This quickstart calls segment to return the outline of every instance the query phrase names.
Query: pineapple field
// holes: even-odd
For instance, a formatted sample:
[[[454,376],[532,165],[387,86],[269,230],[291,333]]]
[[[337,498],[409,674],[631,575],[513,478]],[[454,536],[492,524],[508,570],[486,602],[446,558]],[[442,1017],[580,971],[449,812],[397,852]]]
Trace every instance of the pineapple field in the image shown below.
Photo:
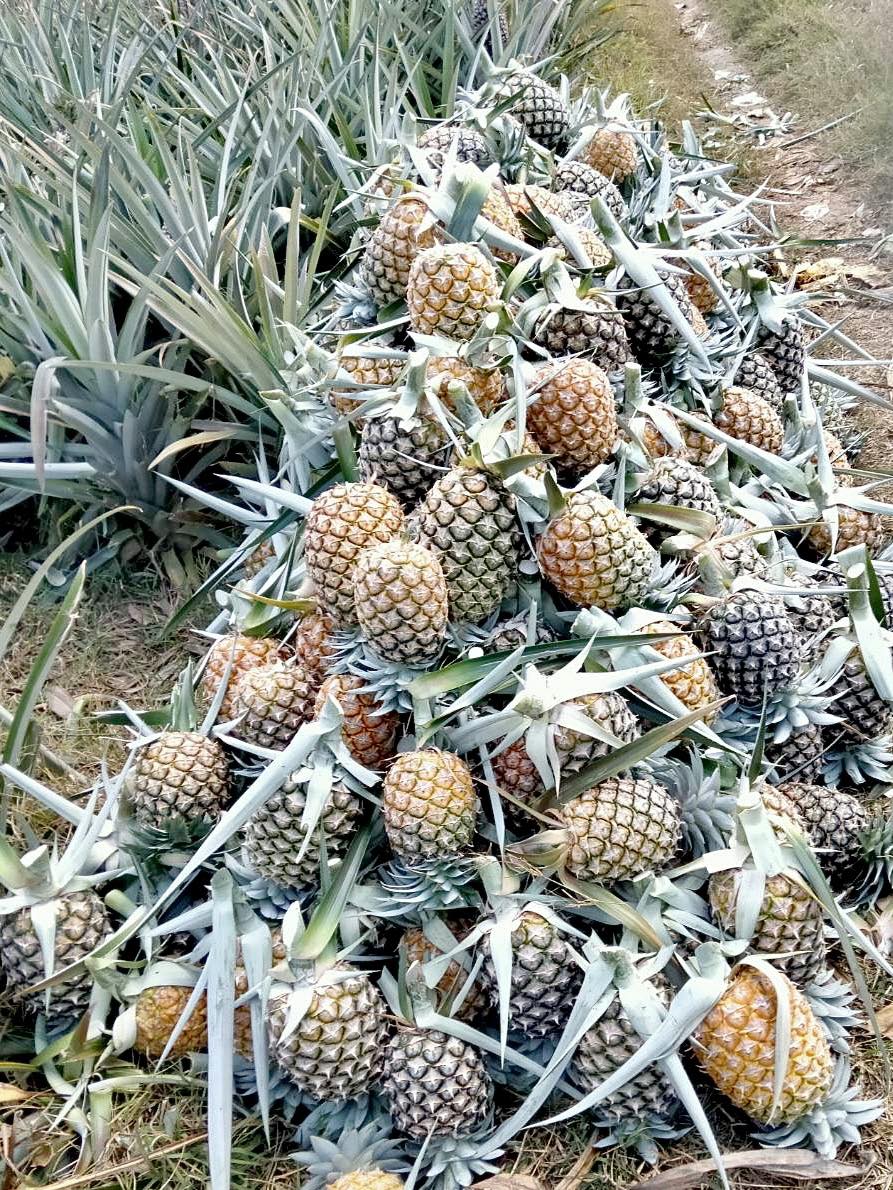
[[[597,1190],[803,1184],[890,1185],[887,1033],[893,984],[893,473],[862,443],[865,412],[886,423],[893,405],[856,375],[887,366],[791,279],[774,206],[687,117],[666,125],[592,70],[612,57],[611,0],[393,0],[253,0],[136,5],[130,0],[36,0],[0,7],[0,545],[30,568],[2,582],[0,738],[0,1187],[106,1187]],[[52,725],[66,675],[88,667],[85,621],[122,672],[77,708],[78,748]],[[91,620],[90,590],[104,582],[112,616]],[[149,568],[179,594],[173,607],[144,580]]]

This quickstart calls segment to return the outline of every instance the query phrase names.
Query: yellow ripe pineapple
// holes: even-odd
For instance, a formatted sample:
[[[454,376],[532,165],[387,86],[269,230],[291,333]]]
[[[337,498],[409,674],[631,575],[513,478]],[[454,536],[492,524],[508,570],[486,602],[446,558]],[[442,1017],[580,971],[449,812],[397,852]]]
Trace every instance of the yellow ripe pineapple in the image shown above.
[[[495,267],[479,247],[472,244],[455,243],[428,248],[416,257],[410,270],[407,288],[407,301],[411,329],[418,334],[439,334],[462,341],[472,338],[490,311],[495,309],[500,299],[501,285]]]
[[[560,812],[566,831],[564,866],[573,877],[588,881],[616,880],[632,878],[646,871],[658,871],[668,866],[677,852],[681,831],[681,817],[679,804],[664,786],[644,778],[619,777],[607,779],[564,805]]]
[[[277,750],[285,748],[294,737],[301,725],[312,718],[315,692],[315,682],[296,662],[254,668],[246,673],[240,680],[236,690],[238,710],[242,718],[234,732],[237,738],[261,747]]]
[[[366,548],[390,540],[401,532],[404,526],[404,516],[399,502],[395,496],[380,485],[366,482],[340,484],[327,490],[315,500],[305,522],[305,554],[308,573],[315,586],[321,609],[329,614],[338,628],[352,628],[358,623],[354,603],[354,571],[360,554]]]
[[[505,188],[507,199],[516,216],[536,220],[538,212],[548,216],[556,216],[571,224],[579,220],[580,206],[568,195],[551,191],[542,186],[529,184],[508,184]]]
[[[557,249],[560,259],[567,260],[584,269],[603,270],[610,268],[614,260],[613,253],[601,236],[595,229],[583,226],[576,226],[574,231],[584,250],[588,259],[577,259],[576,253],[567,248],[558,236],[552,237],[546,241],[546,247]]]
[[[232,719],[238,713],[235,688],[242,675],[252,668],[272,663],[280,656],[281,642],[269,637],[254,637],[240,634],[233,637],[223,637],[214,642],[208,654],[199,689],[206,700],[212,701],[232,660],[232,665],[226,691],[220,709],[219,718],[225,720]]]
[[[402,1179],[391,1173],[379,1170],[363,1170],[346,1174],[339,1178],[330,1186],[329,1190],[403,1190],[405,1184]]]
[[[698,466],[705,464],[712,453],[717,447],[716,441],[694,429],[687,426],[676,425],[683,443],[682,448],[677,448],[667,441],[653,423],[649,421],[644,424],[640,435],[645,448],[652,459],[675,456],[684,458]]]
[[[430,358],[427,366],[426,379],[440,400],[450,407],[448,384],[459,381],[463,384],[483,414],[488,415],[507,398],[507,393],[504,375],[497,367],[488,370],[472,366],[459,356]]]
[[[418,668],[430,663],[439,653],[446,639],[448,616],[448,592],[443,570],[438,555],[421,544],[396,539],[365,551],[360,555],[355,572],[355,605],[360,624],[372,650],[386,661]]]
[[[398,755],[388,771],[384,784],[383,805],[385,827],[392,849],[404,861],[430,860],[462,854],[470,847],[475,827],[477,800],[470,771],[464,761],[457,755],[432,749],[424,749]]]
[[[331,637],[335,629],[335,623],[332,617],[321,611],[315,611],[302,618],[295,634],[294,641],[295,656],[304,671],[316,681],[321,681],[327,672],[328,666],[336,651]]]
[[[634,174],[638,167],[638,152],[635,139],[631,133],[621,128],[613,128],[606,126],[597,130],[583,152],[582,160],[596,169],[606,177],[619,183]]]
[[[756,967],[744,962],[736,968],[724,993],[696,1030],[692,1042],[698,1062],[719,1089],[740,1109],[760,1124],[779,1124],[800,1119],[818,1105],[829,1091],[833,1075],[833,1061],[828,1041],[805,996],[780,972],[776,978],[784,989],[790,1008],[790,1039],[787,1068],[784,1073],[778,1109],[773,1112],[779,998],[771,979]]]
[[[193,991],[192,986],[160,985],[145,988],[139,995],[136,1002],[136,1038],[133,1046],[149,1057],[158,1058],[163,1052],[188,1003]],[[207,1050],[207,1011],[206,996],[202,995],[168,1053],[172,1059],[192,1053],[200,1053]]]
[[[490,191],[482,207],[481,216],[501,231],[520,241],[524,239],[523,230],[516,213],[507,195],[500,189],[493,187]],[[494,247],[490,249],[496,258],[514,264],[517,260],[517,255],[506,249]]]
[[[416,962],[424,964],[441,956],[444,952],[427,937],[422,928],[412,927],[405,931],[401,943],[406,956],[407,967]],[[445,1001],[452,1001],[464,987],[469,973],[463,965],[455,959],[451,959],[436,986],[436,990]],[[483,987],[475,981],[469,989],[459,1008],[449,1013],[457,1019],[469,1022],[486,1011],[488,1003],[488,997]],[[463,932],[453,928],[458,941],[468,932],[467,924]]]
[[[402,359],[390,358],[340,352],[338,359],[339,365],[361,389],[390,388],[399,384],[406,367],[406,361]],[[348,415],[353,412],[357,404],[369,398],[366,393],[344,387],[333,387],[331,394],[332,405],[343,415]]]
[[[732,437],[741,440],[772,454],[778,454],[781,450],[784,438],[784,427],[779,415],[766,399],[746,389],[734,387],[725,391],[721,410],[713,417],[716,426]]]
[[[671,691],[689,711],[697,710],[716,701],[721,697],[713,672],[705,659],[698,656],[699,651],[693,640],[684,634],[652,643],[652,647],[664,657],[684,662],[679,669],[660,675],[663,681]],[[644,626],[643,631],[649,634],[679,631],[678,626],[669,621],[654,621]],[[708,723],[713,721],[719,713],[717,708],[705,719]]]
[[[701,274],[690,270],[686,275],[684,280],[685,286],[694,306],[702,315],[712,313],[719,306],[719,298],[709,281]],[[710,265],[709,256],[712,246],[709,241],[700,241],[692,245],[708,259]]]
[[[530,433],[542,452],[556,455],[559,465],[578,470],[587,470],[607,460],[613,453],[619,433],[612,387],[605,372],[590,360],[567,357],[542,366],[538,369],[532,400],[527,412],[527,424]]]
[[[357,675],[337,674],[327,678],[319,689],[314,710],[316,717],[321,713],[327,699],[332,696],[338,704],[343,716],[342,735],[349,752],[360,764],[373,769],[381,768],[395,751],[400,719],[397,713],[383,710],[375,695],[366,691],[366,681]]]
[[[268,539],[260,544],[248,555],[243,564],[243,573],[246,578],[252,578],[259,574],[266,564],[276,556],[275,546],[272,540]]]
[[[405,297],[412,262],[420,252],[436,243],[433,216],[426,202],[417,194],[411,193],[399,199],[384,215],[368,241],[360,266],[361,276],[379,308],[401,300]]]
[[[819,555],[826,556],[832,553],[837,553],[853,545],[865,545],[872,553],[885,545],[886,535],[882,518],[878,514],[866,512],[842,504],[837,506],[837,526],[836,541],[833,536],[831,524],[824,520],[817,521],[807,534],[807,540]]]
[[[537,553],[542,574],[577,607],[595,606],[607,610],[635,603],[648,589],[656,562],[655,552],[628,516],[598,491],[582,491],[570,496],[563,511],[551,521],[539,540]]]

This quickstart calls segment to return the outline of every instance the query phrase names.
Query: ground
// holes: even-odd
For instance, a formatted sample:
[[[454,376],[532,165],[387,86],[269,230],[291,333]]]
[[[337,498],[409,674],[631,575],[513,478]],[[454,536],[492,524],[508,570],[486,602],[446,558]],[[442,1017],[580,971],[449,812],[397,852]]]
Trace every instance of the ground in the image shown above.
[[[808,101],[791,132],[760,149],[750,137],[731,146],[752,185],[764,181],[786,234],[815,242],[792,253],[793,259],[807,263],[840,257],[839,281],[825,280],[834,300],[823,307],[825,317],[846,318],[845,331],[883,361],[893,356],[893,291],[890,287],[890,245],[877,247],[893,225],[890,197],[881,184],[889,163],[864,147],[871,131],[851,135],[842,127],[790,144],[825,121],[811,114],[821,111],[830,50],[826,45],[811,71],[802,53],[796,75],[767,52],[757,64],[732,51],[731,31],[758,2],[690,0],[640,0],[617,18],[623,31],[593,61],[593,77],[632,93],[640,107],[666,100],[660,110],[672,128],[695,111],[739,112],[749,106],[733,102],[753,91],[765,98],[749,102],[756,125],[760,111],[784,113],[792,97]],[[64,755],[87,779],[95,774],[103,751],[113,765],[121,756],[122,732],[97,726],[89,715],[122,699],[144,707],[166,696],[195,637],[187,628],[172,634],[163,628],[178,600],[149,569],[143,573],[92,577],[78,619],[49,687],[44,745]],[[104,1172],[54,1183],[56,1189],[113,1186],[128,1190],[194,1189],[206,1180],[200,1107],[178,1092],[178,1117],[170,1117],[164,1097],[147,1093],[119,1099],[128,1114],[115,1116],[115,1142]],[[505,1186],[521,1190],[520,1170],[533,1174],[549,1190],[630,1190],[651,1175],[646,1165],[616,1149],[599,1155],[594,1169],[586,1170],[587,1127],[576,1125],[568,1129],[525,1134],[507,1166]],[[285,1139],[274,1157],[266,1156],[264,1138],[257,1126],[245,1121],[235,1129],[233,1186],[239,1190],[277,1190],[296,1185]],[[870,1169],[845,1183],[856,1190],[889,1190],[893,1185],[892,1113],[869,1130],[858,1153],[841,1152],[841,1160]],[[32,609],[13,653],[0,668],[0,706],[13,703],[54,609],[46,604]],[[893,416],[867,406],[857,414],[870,434],[860,465],[885,470],[893,448]],[[26,556],[7,556],[0,571],[0,620],[28,577]],[[861,1042],[867,1094],[883,1093],[883,1065],[866,1035]],[[732,1174],[734,1187],[774,1189],[796,1184],[773,1174],[753,1171]],[[699,1142],[690,1138],[666,1150],[660,1171],[703,1157]],[[883,367],[849,372],[890,398],[893,372]],[[863,2],[846,8],[847,28],[879,13],[879,5]],[[14,1117],[2,1115],[4,1100],[0,1096],[0,1153]],[[791,12],[805,0],[770,1]],[[893,999],[888,986],[877,986],[881,1005]],[[810,1177],[804,1184],[816,1187],[833,1184]],[[66,790],[73,795],[82,785],[70,778]],[[878,269],[854,280],[852,269]],[[687,1183],[713,1189],[717,1179]],[[842,48],[836,46],[831,61],[840,67]],[[747,1143],[746,1130],[738,1129],[737,1147]],[[859,78],[853,55],[844,64]],[[197,611],[196,626],[210,618]],[[812,9],[835,7],[825,0]]]

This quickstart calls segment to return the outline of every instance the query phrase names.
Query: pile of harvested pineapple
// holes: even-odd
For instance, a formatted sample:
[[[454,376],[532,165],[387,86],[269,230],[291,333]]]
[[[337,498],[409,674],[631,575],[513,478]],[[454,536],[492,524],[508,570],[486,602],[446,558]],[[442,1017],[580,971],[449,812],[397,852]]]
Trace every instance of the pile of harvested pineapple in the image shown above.
[[[692,1126],[722,1169],[712,1119],[733,1114],[763,1145],[811,1146],[830,1156],[882,1110],[858,1092],[849,1037],[871,1014],[862,965],[893,973],[871,937],[872,912],[893,875],[893,828],[886,819],[891,753],[893,558],[885,563],[883,505],[853,463],[859,446],[847,413],[860,388],[807,357],[809,343],[838,333],[773,278],[776,234],[768,206],[743,200],[690,134],[677,146],[623,105],[554,87],[522,63],[487,71],[483,85],[371,175],[353,245],[354,267],[294,353],[300,393],[280,396],[285,445],[254,480],[237,477],[245,546],[223,564],[208,650],[198,672],[186,668],[167,715],[129,716],[136,737],[125,770],[69,817],[76,829],[64,854],[1,852],[0,957],[8,995],[36,1024],[38,1049],[66,1034],[92,1047],[64,1111],[121,1071],[180,1060],[207,1081],[213,1176],[222,1188],[233,1112],[253,1112],[295,1131],[302,1187],[464,1187],[497,1168],[522,1129],[584,1113],[597,1141],[636,1146],[647,1161]],[[58,812],[64,801],[7,765],[4,776]],[[485,5],[472,20],[479,42],[497,33]]]

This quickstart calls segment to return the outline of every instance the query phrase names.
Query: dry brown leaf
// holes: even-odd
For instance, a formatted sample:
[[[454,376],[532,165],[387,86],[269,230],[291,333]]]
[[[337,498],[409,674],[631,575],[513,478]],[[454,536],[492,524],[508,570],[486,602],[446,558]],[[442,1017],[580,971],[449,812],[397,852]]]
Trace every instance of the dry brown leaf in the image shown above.
[[[75,700],[71,694],[60,686],[53,685],[46,688],[46,704],[51,713],[64,720],[69,719],[75,710]]]
[[[893,1003],[886,1005],[876,1012],[878,1025],[882,1035],[888,1038],[893,1038]]]
[[[833,1179],[847,1179],[863,1175],[867,1168],[822,1158],[812,1152],[803,1150],[765,1150],[761,1149],[727,1154],[723,1159],[727,1170],[743,1168],[775,1174],[795,1180],[813,1182],[816,1178]],[[716,1174],[716,1163],[711,1159],[705,1159],[676,1167],[636,1183],[628,1190],[697,1190]]]
[[[7,1084],[0,1084],[0,1105],[6,1105],[23,1102],[29,1099],[29,1093],[24,1091],[17,1087]]]
[[[513,1175],[501,1174],[477,1184],[479,1190],[547,1190],[543,1183],[533,1178],[523,1175]]]

